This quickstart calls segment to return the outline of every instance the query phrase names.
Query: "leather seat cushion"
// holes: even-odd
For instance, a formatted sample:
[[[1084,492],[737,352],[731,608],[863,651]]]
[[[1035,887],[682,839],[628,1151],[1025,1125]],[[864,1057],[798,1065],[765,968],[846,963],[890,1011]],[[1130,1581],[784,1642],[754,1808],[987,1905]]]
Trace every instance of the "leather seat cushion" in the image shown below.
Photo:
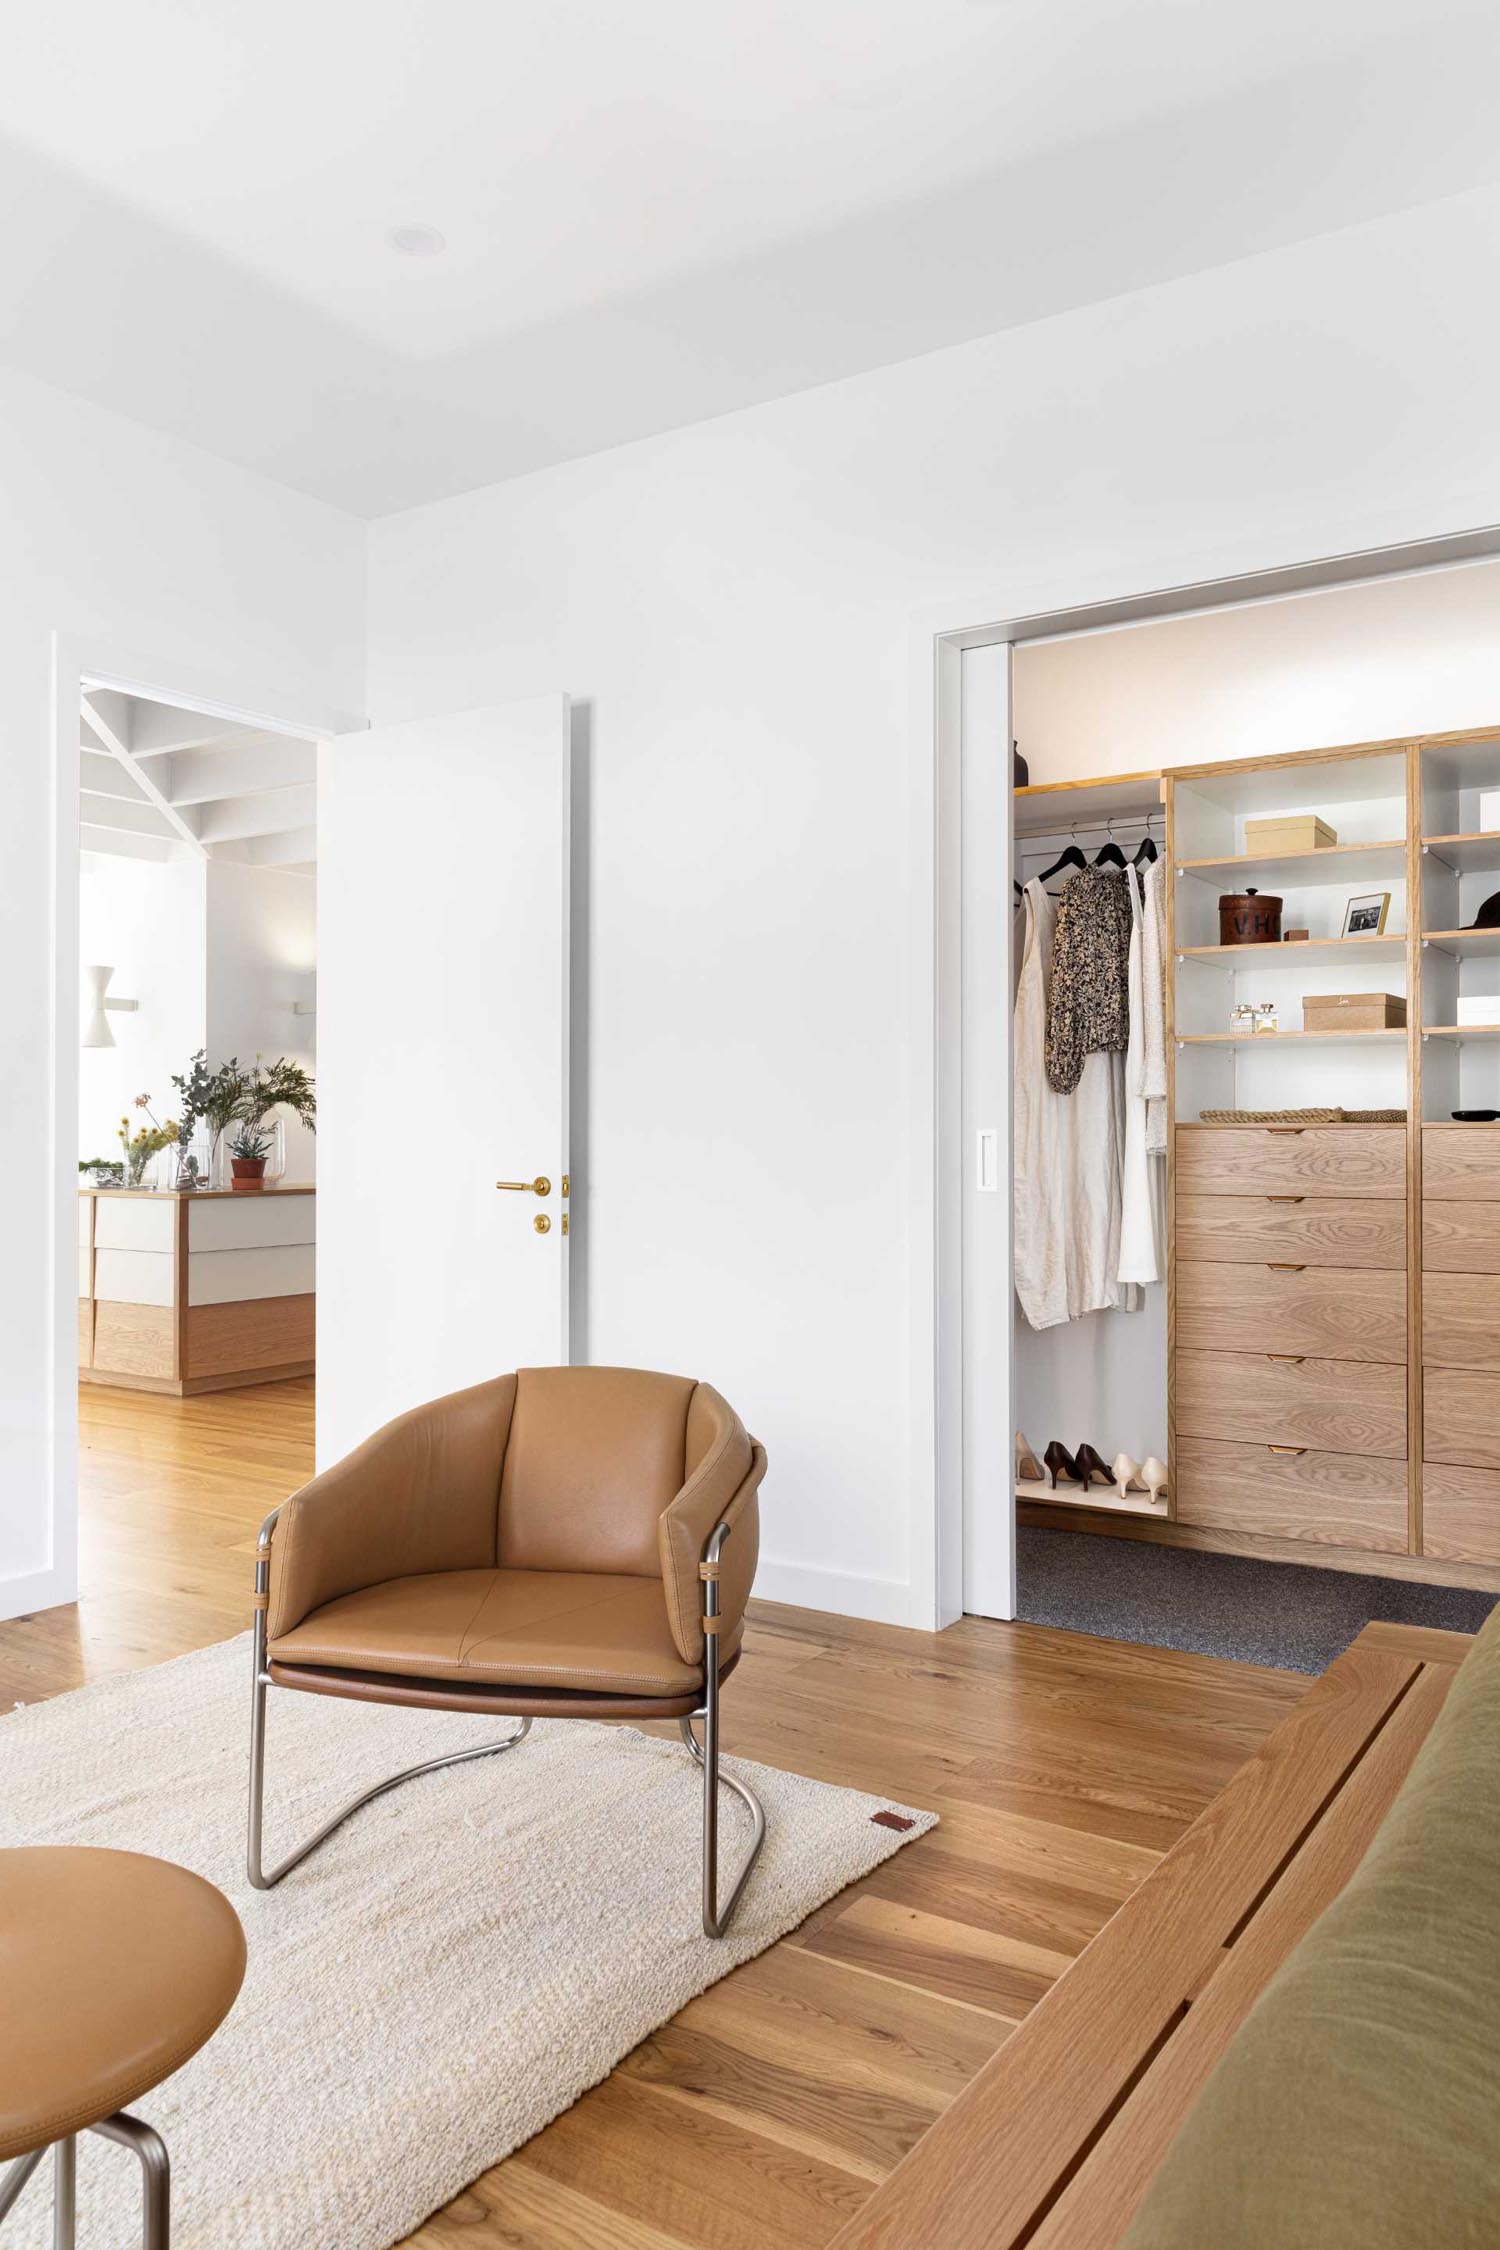
[[[184,1867],[145,1855],[104,1849],[59,1846],[0,1849],[0,2160],[23,2154],[113,2115],[165,2080],[205,2043],[230,2009],[243,1979],[246,1952],[239,1918],[218,1889]]]
[[[293,1666],[330,1667],[459,1682],[484,1681],[605,1693],[669,1695],[700,1686],[702,1668],[684,1662],[673,1641],[661,1579],[559,1571],[472,1569],[398,1578],[331,1601],[268,1644],[272,1662]]]

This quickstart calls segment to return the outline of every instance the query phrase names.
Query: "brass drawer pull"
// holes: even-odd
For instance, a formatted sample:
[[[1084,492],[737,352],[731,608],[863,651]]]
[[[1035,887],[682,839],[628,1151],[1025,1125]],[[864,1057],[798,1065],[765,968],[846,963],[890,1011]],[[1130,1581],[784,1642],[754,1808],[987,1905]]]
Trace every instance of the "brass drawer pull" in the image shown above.
[[[1269,1126],[1265,1128],[1269,1134],[1286,1135],[1298,1135],[1305,1131],[1306,1127],[1298,1126]]]
[[[1271,1203],[1299,1204],[1306,1199],[1304,1195],[1288,1195],[1268,1194],[1266,1200]]]
[[[1266,1357],[1272,1362],[1299,1365],[1305,1362],[1306,1355],[1296,1355],[1280,1353],[1267,1353]]]
[[[1271,1453],[1281,1455],[1301,1456],[1309,1449],[1304,1446],[1293,1446],[1273,1444],[1268,1444],[1267,1449]]]
[[[1268,1270],[1299,1272],[1306,1270],[1306,1263],[1268,1262]]]

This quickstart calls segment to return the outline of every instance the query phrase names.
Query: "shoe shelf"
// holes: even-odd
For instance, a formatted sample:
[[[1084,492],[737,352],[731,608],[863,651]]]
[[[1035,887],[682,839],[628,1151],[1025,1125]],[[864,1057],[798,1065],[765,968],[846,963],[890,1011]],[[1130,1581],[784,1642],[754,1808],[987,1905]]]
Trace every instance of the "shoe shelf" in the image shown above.
[[[1165,1521],[1169,1516],[1169,1502],[1164,1490],[1155,1501],[1149,1493],[1132,1491],[1122,1499],[1115,1488],[1094,1485],[1087,1489],[1074,1485],[1060,1484],[1055,1490],[1046,1479],[1018,1481],[1016,1488],[1018,1501],[1077,1508],[1091,1512],[1148,1517]]]

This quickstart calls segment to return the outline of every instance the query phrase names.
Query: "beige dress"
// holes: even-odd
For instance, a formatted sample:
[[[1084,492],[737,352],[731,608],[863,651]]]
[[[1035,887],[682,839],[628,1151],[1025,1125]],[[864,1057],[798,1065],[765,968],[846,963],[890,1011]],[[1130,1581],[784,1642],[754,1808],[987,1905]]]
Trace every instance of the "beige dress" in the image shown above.
[[[1124,1055],[1114,1051],[1087,1054],[1074,1092],[1060,1095],[1049,1083],[1046,1067],[1046,1024],[1055,903],[1035,878],[1025,885],[1013,1030],[1014,1180],[1014,1263],[1017,1297],[1030,1326],[1043,1330],[1096,1311],[1137,1307],[1141,1292],[1119,1282],[1121,1178],[1124,1135]]]

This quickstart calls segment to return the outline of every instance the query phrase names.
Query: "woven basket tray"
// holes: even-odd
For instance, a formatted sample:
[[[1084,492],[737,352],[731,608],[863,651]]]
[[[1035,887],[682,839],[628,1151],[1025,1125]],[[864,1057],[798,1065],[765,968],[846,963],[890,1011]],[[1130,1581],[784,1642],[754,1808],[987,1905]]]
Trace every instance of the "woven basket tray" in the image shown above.
[[[1408,1118],[1406,1109],[1347,1110],[1335,1106],[1274,1110],[1228,1109],[1204,1109],[1200,1114],[1200,1123],[1224,1125],[1302,1124],[1404,1124]]]

